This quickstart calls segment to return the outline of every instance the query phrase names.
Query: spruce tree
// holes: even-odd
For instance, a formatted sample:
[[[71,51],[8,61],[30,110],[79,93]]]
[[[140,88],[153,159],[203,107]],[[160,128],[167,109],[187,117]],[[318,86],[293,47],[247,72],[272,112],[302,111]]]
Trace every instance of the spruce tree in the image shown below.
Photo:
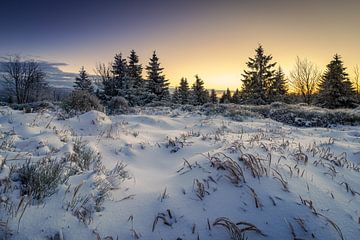
[[[214,104],[218,103],[218,99],[215,89],[211,89],[210,96],[210,100],[209,101]]]
[[[180,99],[180,104],[189,104],[189,100],[190,94],[188,82],[186,78],[181,78],[179,88],[178,88]]]
[[[113,79],[112,79],[115,90],[115,91],[112,96],[121,96],[127,98],[128,98],[130,91],[132,87],[131,79],[128,77],[127,68],[127,62],[125,58],[123,58],[121,53],[115,55],[113,64],[112,65],[112,69]]]
[[[88,93],[93,93],[94,89],[92,85],[92,81],[90,80],[89,76],[84,68],[85,67],[81,67],[80,71],[79,72],[79,76],[75,78],[75,82],[74,87],[75,90],[82,90],[90,92]]]
[[[219,103],[226,103],[226,97],[227,99],[226,95],[226,91],[223,91],[223,92],[219,100]]]
[[[269,101],[267,91],[272,81],[274,74],[275,70],[272,69],[277,63],[271,63],[272,57],[271,55],[265,55],[263,47],[260,45],[255,51],[256,53],[254,58],[249,58],[249,60],[246,64],[249,69],[244,71],[242,82],[243,82],[243,87],[242,92],[243,90],[245,100],[249,103],[258,104],[264,104]]]
[[[279,101],[283,100],[287,92],[287,88],[285,75],[282,70],[280,66],[277,71],[275,73],[271,83],[268,89],[268,100],[271,102],[275,101]]]
[[[168,87],[169,85],[168,80],[166,80],[164,75],[163,74],[163,69],[164,68],[160,67],[159,59],[157,56],[155,51],[154,51],[152,56],[150,59],[148,66],[146,66],[147,74],[147,83],[146,87],[147,91],[147,102],[156,101],[166,101],[170,99],[170,96]]]
[[[343,66],[343,62],[338,54],[336,54],[328,65],[326,70],[323,75],[319,85],[319,92],[317,100],[318,104],[321,106],[329,108],[352,107],[354,106],[354,96],[355,92],[350,81],[346,72],[346,68]]]
[[[179,90],[179,88],[175,87],[174,91],[172,95],[172,103],[177,104],[182,104],[182,100]]]
[[[227,90],[223,92],[223,93],[220,99],[220,103],[226,103],[224,104],[231,103],[231,92],[228,87]]]
[[[128,64],[127,68],[128,78],[129,78],[132,85],[131,93],[129,96],[129,101],[131,105],[142,105],[143,103],[142,101],[144,89],[144,81],[142,77],[142,66],[139,62],[139,58],[134,50],[132,50],[129,57],[128,58]]]
[[[231,102],[237,104],[239,104],[241,101],[241,95],[238,89],[236,89],[232,97],[231,98]]]
[[[204,83],[202,79],[200,79],[198,75],[195,75],[195,82],[192,87],[192,104],[195,105],[202,105],[208,102],[209,98],[209,94],[208,92],[204,87]]]

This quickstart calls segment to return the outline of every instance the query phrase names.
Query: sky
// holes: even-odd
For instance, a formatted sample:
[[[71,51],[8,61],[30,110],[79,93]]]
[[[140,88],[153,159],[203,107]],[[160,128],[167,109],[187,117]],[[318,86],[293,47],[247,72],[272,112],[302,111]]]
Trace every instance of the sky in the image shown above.
[[[115,54],[121,52],[127,56],[132,48],[136,50],[143,65],[147,64],[153,50],[156,50],[166,76],[172,86],[177,85],[181,77],[187,77],[190,83],[194,81],[194,75],[198,74],[204,81],[207,88],[225,89],[227,87],[234,89],[241,86],[241,77],[247,60],[254,55],[254,50],[261,42],[267,54],[272,54],[274,60],[288,73],[294,65],[296,57],[306,57],[323,69],[335,53],[341,54],[351,76],[355,64],[360,65],[360,33],[359,29],[360,17],[360,1],[356,0],[337,1],[333,0],[211,0],[150,0],[144,1],[134,0],[130,1],[114,0],[0,0],[0,55],[18,54],[56,63],[62,71],[77,72],[82,65],[92,74],[97,62],[109,63]]]

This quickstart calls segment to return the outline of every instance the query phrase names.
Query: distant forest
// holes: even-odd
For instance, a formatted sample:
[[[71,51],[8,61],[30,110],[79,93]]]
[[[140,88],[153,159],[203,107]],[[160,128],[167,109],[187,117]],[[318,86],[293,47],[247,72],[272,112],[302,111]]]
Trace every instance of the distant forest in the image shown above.
[[[74,80],[74,90],[67,96],[60,94],[56,95],[56,91],[50,88],[46,79],[46,75],[38,61],[23,59],[19,56],[10,56],[2,63],[0,80],[8,95],[7,102],[21,104],[45,100],[56,101],[62,100],[67,108],[71,109],[96,108],[101,105],[116,109],[116,105],[139,106],[197,105],[202,105],[207,103],[218,104],[240,104],[261,105],[270,104],[274,102],[297,103],[303,103],[328,108],[353,108],[358,106],[360,102],[359,83],[359,66],[354,66],[354,78],[350,80],[346,68],[340,55],[336,54],[330,60],[323,72],[311,61],[297,57],[295,65],[287,77],[278,63],[274,62],[272,55],[265,53],[264,49],[260,44],[255,50],[254,56],[249,58],[241,78],[241,88],[231,92],[228,88],[220,97],[215,89],[208,90],[204,86],[204,82],[199,75],[195,75],[195,82],[190,86],[186,78],[181,78],[179,84],[173,91],[169,91],[169,81],[165,76],[156,52],[154,51],[147,65],[143,67],[136,52],[132,50],[129,56],[125,57],[120,53],[115,55],[113,61],[109,64],[97,64],[96,69],[96,77],[90,76],[83,66],[80,70],[79,75]],[[146,78],[143,77],[143,71],[146,71]]]

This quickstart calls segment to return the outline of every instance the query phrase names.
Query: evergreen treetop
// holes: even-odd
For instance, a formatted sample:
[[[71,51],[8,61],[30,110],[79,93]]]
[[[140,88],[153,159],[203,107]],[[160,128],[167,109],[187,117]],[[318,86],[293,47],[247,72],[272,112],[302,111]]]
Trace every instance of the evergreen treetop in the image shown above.
[[[329,108],[349,107],[353,107],[354,103],[354,94],[355,92],[352,86],[352,84],[348,77],[348,75],[341,59],[340,55],[335,54],[333,58],[327,67],[323,75],[319,85],[319,92],[317,101],[319,105]]]
[[[268,97],[267,90],[271,84],[274,74],[275,70],[273,69],[276,63],[271,63],[272,57],[271,55],[266,55],[262,46],[260,45],[255,51],[255,58],[249,58],[249,60],[246,64],[249,69],[244,71],[242,82],[243,82],[243,91],[245,99],[249,102],[258,104],[262,104],[268,102]]]
[[[179,91],[179,95],[181,99],[180,103],[183,104],[189,104],[189,99],[190,95],[188,82],[186,78],[181,78],[180,83],[178,90]]]
[[[159,59],[157,56],[155,51],[154,51],[152,56],[150,59],[148,66],[146,66],[147,74],[147,91],[150,99],[154,101],[164,101],[169,100],[169,96],[170,96],[168,88],[169,84],[167,79],[166,81],[164,74],[163,76],[163,69],[164,68],[160,67]]]
[[[203,80],[197,75],[195,75],[195,81],[192,87],[192,104],[197,105],[202,105],[208,102],[209,98],[209,94],[207,90],[205,89]]]
[[[211,89],[210,96],[210,102],[214,104],[218,103],[218,99],[215,89]]]
[[[82,90],[90,92],[88,93],[93,93],[94,89],[92,85],[92,82],[84,67],[81,67],[80,71],[79,72],[79,76],[75,78],[75,82],[74,86],[75,90]]]

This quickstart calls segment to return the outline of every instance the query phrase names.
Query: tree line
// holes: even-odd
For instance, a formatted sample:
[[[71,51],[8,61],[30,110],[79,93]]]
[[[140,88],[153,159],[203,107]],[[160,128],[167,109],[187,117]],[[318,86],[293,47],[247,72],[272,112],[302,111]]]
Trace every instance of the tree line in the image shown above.
[[[297,57],[295,65],[287,78],[281,67],[274,61],[271,54],[266,54],[263,47],[259,45],[255,50],[254,56],[249,58],[241,78],[242,87],[232,92],[228,89],[219,97],[215,89],[207,90],[204,85],[204,81],[196,74],[194,83],[190,86],[187,78],[181,78],[178,86],[170,94],[169,81],[165,76],[156,51],[152,55],[144,69],[136,52],[132,50],[129,56],[125,57],[120,53],[115,55],[113,61],[109,64],[97,64],[96,69],[96,78],[92,79],[83,66],[80,71],[74,82],[74,91],[100,99],[105,104],[116,98],[123,98],[131,106],[182,104],[201,105],[207,103],[215,103],[253,104],[260,105],[280,101],[292,103],[297,102],[302,102],[328,108],[355,107],[359,102],[359,69],[355,66],[354,79],[352,83],[349,78],[340,55],[335,54],[322,74],[315,64],[308,60]],[[46,75],[35,60],[23,61],[18,57],[12,57],[2,64],[3,82],[9,94],[16,96],[17,103],[25,103],[36,99],[36,93],[48,86],[45,80]],[[146,73],[146,77],[143,77],[143,69]],[[293,90],[291,94],[289,89]]]

